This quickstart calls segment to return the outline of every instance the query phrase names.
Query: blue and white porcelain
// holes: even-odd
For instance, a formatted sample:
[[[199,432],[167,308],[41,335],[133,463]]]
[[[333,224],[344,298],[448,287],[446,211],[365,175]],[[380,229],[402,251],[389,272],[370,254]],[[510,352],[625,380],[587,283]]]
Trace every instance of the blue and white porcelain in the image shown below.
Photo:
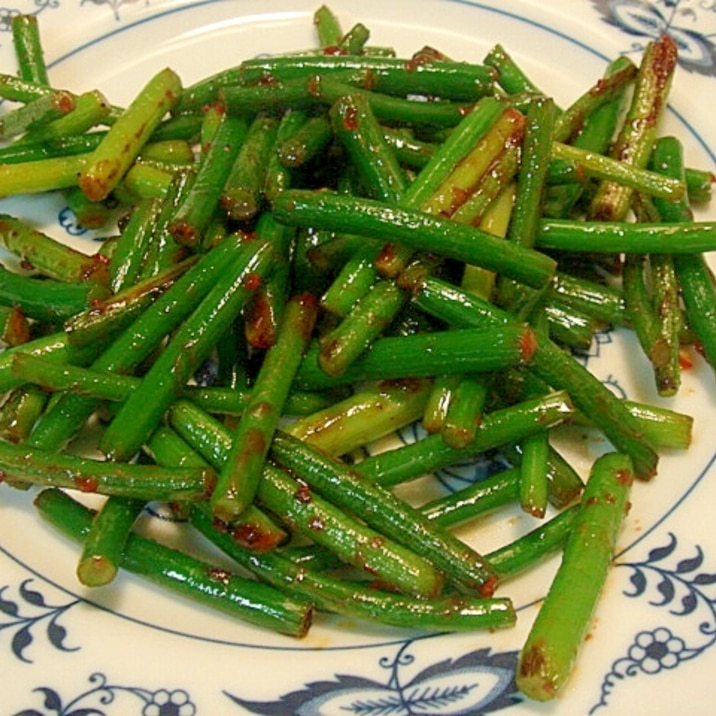
[[[578,716],[716,714],[716,533],[713,528],[716,491],[712,421],[716,412],[715,374],[696,355],[678,397],[668,401],[655,398],[646,365],[630,336],[607,332],[582,359],[599,378],[630,399],[661,402],[696,418],[691,450],[664,455],[655,479],[635,485],[632,505],[602,599],[576,669],[563,695],[552,704],[529,703],[515,690],[516,656],[556,567],[555,559],[503,588],[519,608],[517,627],[496,633],[430,636],[321,616],[305,640],[295,641],[227,620],[124,574],[108,589],[84,590],[75,579],[76,548],[39,521],[31,505],[32,495],[0,486],[0,716],[227,716],[245,714],[320,716],[447,716],[484,714]],[[623,52],[637,58],[647,42],[665,32],[675,38],[682,54],[664,129],[683,138],[688,164],[716,172],[716,4],[711,0],[654,1],[620,0],[371,0],[331,0],[330,5],[348,26],[360,20],[372,30],[372,40],[406,53],[430,43],[455,57],[478,62],[499,41],[559,103],[567,104],[600,75],[607,61]],[[0,71],[14,71],[8,19],[17,11],[38,15],[53,84],[78,91],[98,87],[116,104],[128,101],[151,73],[169,64],[189,83],[251,55],[303,48],[313,42],[311,19],[316,0],[12,0],[0,10]],[[87,250],[102,237],[79,231],[63,204],[25,199],[2,201],[0,211],[31,217],[49,232]],[[461,529],[463,538],[486,552],[533,527],[532,517],[509,510],[487,517],[478,527]],[[568,455],[583,472],[606,445],[594,436],[573,431]],[[480,462],[457,466],[440,477],[440,490],[479,478],[489,466]],[[158,515],[145,517],[143,528],[170,541],[183,539],[183,527]],[[430,478],[412,490],[436,490]],[[413,440],[409,429],[394,439]],[[716,206],[698,216],[716,217]]]

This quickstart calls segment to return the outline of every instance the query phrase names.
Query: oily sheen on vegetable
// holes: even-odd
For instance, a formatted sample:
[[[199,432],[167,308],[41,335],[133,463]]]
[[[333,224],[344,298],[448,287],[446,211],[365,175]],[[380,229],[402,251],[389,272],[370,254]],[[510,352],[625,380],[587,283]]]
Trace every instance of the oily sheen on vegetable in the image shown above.
[[[320,6],[313,16],[316,44],[300,52],[248,59],[188,85],[171,67],[157,70],[125,108],[110,103],[99,86],[84,94],[51,84],[36,16],[13,15],[11,28],[18,68],[0,74],[0,197],[60,194],[80,223],[105,237],[95,254],[86,255],[16,216],[0,215],[0,246],[11,259],[0,271],[0,315],[4,348],[0,355],[0,490],[25,489],[28,507],[78,543],[77,578],[86,588],[109,588],[121,569],[152,581],[168,591],[255,627],[301,638],[325,614],[340,614],[398,629],[454,633],[510,627],[517,621],[509,581],[551,556],[560,564],[522,650],[516,680],[523,693],[536,700],[552,700],[569,679],[609,569],[635,480],[648,481],[658,472],[661,451],[688,449],[693,421],[687,414],[618,397],[574,357],[608,327],[633,332],[660,398],[678,395],[685,350],[716,367],[716,294],[706,255],[716,249],[716,224],[694,220],[693,207],[709,202],[713,175],[688,163],[680,138],[662,134],[662,116],[676,72],[678,48],[668,36],[652,41],[638,61],[617,57],[565,107],[544,93],[498,42],[483,58],[452,58],[449,49],[416,45],[409,57],[371,42],[371,30],[360,22],[346,29],[330,7]],[[162,503],[182,517],[192,539],[211,543],[234,566],[228,570],[137,532],[136,522],[149,503]],[[501,470],[454,493],[427,496],[417,504],[400,497],[399,487],[452,465],[499,454]],[[531,529],[514,541],[485,552],[457,536],[456,526],[474,525],[498,508],[527,513]],[[563,457],[554,440],[570,424],[594,431],[607,446],[585,474]],[[395,446],[384,440],[406,426],[418,426],[416,440]]]

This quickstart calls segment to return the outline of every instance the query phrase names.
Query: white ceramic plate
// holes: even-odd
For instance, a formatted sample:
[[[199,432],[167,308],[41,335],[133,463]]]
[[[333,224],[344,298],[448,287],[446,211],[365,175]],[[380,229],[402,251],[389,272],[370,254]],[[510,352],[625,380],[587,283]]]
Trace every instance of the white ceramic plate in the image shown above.
[[[716,584],[716,541],[712,526],[714,444],[710,424],[716,399],[713,374],[698,357],[672,407],[696,416],[694,444],[687,454],[665,454],[653,483],[635,485],[632,509],[620,541],[619,552],[576,672],[559,701],[543,705],[526,702],[514,689],[515,658],[557,563],[553,561],[508,588],[519,610],[518,627],[495,634],[428,636],[320,616],[306,640],[294,641],[226,620],[125,575],[107,590],[85,591],[74,580],[76,549],[38,521],[30,505],[30,495],[0,486],[0,711],[4,714],[189,716],[193,714],[452,715],[505,711],[511,714],[659,714],[712,712],[716,689]],[[716,86],[716,13],[712,3],[680,1],[586,0],[397,0],[330,3],[347,27],[360,20],[372,30],[372,42],[394,46],[403,54],[430,43],[461,59],[479,61],[493,44],[501,42],[556,101],[566,104],[600,75],[607,61],[622,52],[638,57],[646,42],[666,31],[680,42],[681,59],[665,129],[683,138],[689,164],[716,171],[716,119],[712,112]],[[0,69],[12,72],[13,60],[7,21],[12,11],[38,14],[53,84],[79,91],[97,86],[116,104],[128,102],[150,74],[168,64],[178,70],[186,84],[255,54],[305,48],[314,42],[310,18],[318,3],[305,0],[237,0],[122,2],[45,3],[16,0],[0,17]],[[654,400],[648,369],[629,338],[606,334],[586,359],[595,374],[632,399]],[[1,208],[38,221],[49,231],[90,250],[93,236],[77,233],[62,206],[7,200]],[[497,514],[465,538],[488,550],[530,527],[529,518],[511,512]],[[585,443],[572,456],[583,470],[602,446]],[[162,528],[180,535],[180,526],[166,525]]]

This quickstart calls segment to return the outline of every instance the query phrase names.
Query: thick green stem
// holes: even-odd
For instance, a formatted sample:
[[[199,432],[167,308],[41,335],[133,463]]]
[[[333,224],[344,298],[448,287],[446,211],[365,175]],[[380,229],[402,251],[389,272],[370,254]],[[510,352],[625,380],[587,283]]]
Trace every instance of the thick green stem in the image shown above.
[[[518,687],[529,697],[541,701],[551,700],[558,695],[571,675],[574,662],[588,628],[606,578],[620,528],[628,507],[628,499],[634,474],[630,459],[621,453],[608,453],[595,462],[586,485],[580,508],[566,543],[561,564],[522,649],[517,674]]]
[[[231,617],[258,626],[296,637],[303,637],[311,626],[312,604],[303,598],[291,597],[281,591],[238,575],[136,534],[131,534],[128,539],[121,560],[121,567],[196,603],[216,609]],[[92,519],[92,512],[59,490],[44,490],[35,500],[36,506],[42,516],[66,535],[80,542],[85,538]]]

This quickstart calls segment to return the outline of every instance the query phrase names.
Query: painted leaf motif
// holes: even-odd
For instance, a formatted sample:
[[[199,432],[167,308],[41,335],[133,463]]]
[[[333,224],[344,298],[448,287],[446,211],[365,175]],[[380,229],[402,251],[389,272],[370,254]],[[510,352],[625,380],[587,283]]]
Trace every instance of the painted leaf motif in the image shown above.
[[[649,3],[642,2],[638,0],[623,0],[611,1],[595,0],[595,4],[607,21],[632,34],[656,37],[660,35],[666,24],[665,20],[656,7]]]
[[[630,577],[630,581],[634,587],[634,591],[626,594],[631,597],[637,597],[642,595],[646,589],[647,583],[646,576],[642,570],[634,569]]]
[[[704,586],[716,583],[716,574],[702,573],[698,573],[692,580],[692,584]]]
[[[510,682],[513,673],[496,670],[486,670],[481,673],[458,671],[417,684],[405,690],[406,702],[411,709],[405,713],[419,713],[448,715],[486,713],[494,700],[501,695],[503,690]]]
[[[681,601],[682,609],[679,611],[674,610],[674,613],[683,616],[693,613],[696,609],[698,605],[698,601],[697,596],[692,592],[690,592],[684,596]]]
[[[461,695],[462,705],[479,697],[472,707],[476,711],[470,711],[466,713],[485,713],[504,708],[520,700],[514,680],[518,656],[517,652],[503,652],[491,653],[489,649],[481,649],[466,654],[455,660],[444,660],[428,667],[417,675],[405,688],[403,692],[408,692],[412,689],[418,690],[430,688],[435,689],[439,686],[446,690],[451,683],[453,689],[457,683],[460,688],[470,690]],[[454,713],[445,709],[434,713]],[[423,709],[423,713],[433,713]],[[478,690],[472,687],[477,684]]]
[[[43,704],[46,708],[58,713],[61,713],[63,707],[61,699],[58,693],[53,689],[42,687],[36,689],[45,696]]]
[[[48,623],[47,632],[48,639],[55,648],[66,651],[75,650],[65,646],[64,642],[67,635],[67,630],[61,625],[54,620],[52,620]]]
[[[20,585],[19,592],[25,602],[38,607],[46,607],[46,603],[42,594],[34,590],[29,587],[31,580],[26,580]]]
[[[679,64],[688,71],[707,76],[716,76],[716,46],[712,18],[707,14],[713,11],[712,3],[689,4],[681,0],[661,0],[657,2],[645,2],[641,0],[592,0],[593,5],[602,16],[605,22],[633,36],[640,37],[645,41],[655,40],[666,33],[678,44]]]
[[[47,716],[47,713],[57,714],[57,716],[104,716],[105,712],[94,708],[79,708],[71,710],[66,710],[58,693],[53,689],[45,687],[40,687],[34,690],[44,695],[43,706],[47,709],[45,713],[34,710],[24,710],[14,716]]]
[[[716,48],[707,36],[685,30],[672,28],[669,33],[678,45],[679,59],[680,64],[687,69],[704,74],[713,74],[716,63]]]
[[[304,689],[287,694],[272,702],[254,702],[229,694],[230,699],[250,712],[267,716],[278,716],[289,713],[299,716],[333,716],[338,713],[357,716],[408,716],[419,713],[437,716],[467,716],[471,714],[486,713],[512,705],[521,699],[516,693],[514,678],[517,654],[513,652],[491,656],[488,650],[479,650],[456,660],[447,660],[431,665],[400,690],[383,685],[371,680],[348,675],[337,675],[334,680],[309,683]]]
[[[328,716],[339,713],[361,716],[381,716],[385,715],[406,716],[410,713],[402,703],[400,697],[396,692],[388,693],[382,687],[373,691],[359,692],[337,690],[317,702],[312,700],[306,703],[296,712],[297,716]]]
[[[677,542],[675,536],[670,533],[670,541],[668,545],[651,550],[648,555],[647,561],[651,562],[660,561],[666,558],[672,554],[677,546]]]
[[[414,684],[445,673],[449,673],[465,669],[482,669],[486,667],[501,667],[512,670],[516,664],[517,652],[505,652],[491,653],[489,647],[468,653],[457,659],[446,659],[429,666],[417,674],[410,684]]]
[[[703,552],[698,548],[697,555],[692,558],[682,560],[678,562],[675,570],[677,574],[684,574],[698,569],[703,564]]]
[[[327,688],[327,682],[309,684],[305,690],[284,695],[279,702],[265,703],[248,702],[231,696],[234,701],[253,713],[275,716],[290,713],[300,716],[333,716],[338,713],[359,716],[408,716],[414,713],[447,714],[470,714],[481,713],[479,705],[484,699],[482,694],[474,695],[475,687],[440,682],[417,689],[410,689],[402,698],[399,692],[377,684],[364,684],[359,688],[351,686],[351,677],[340,676]]]
[[[278,701],[268,702],[257,702],[245,700],[231,694],[227,694],[230,699],[247,710],[251,713],[267,716],[280,716],[287,713],[297,714],[311,714],[318,716],[330,713],[323,710],[323,704],[334,696],[346,693],[354,694],[359,693],[376,695],[380,692],[386,699],[394,692],[373,681],[357,677],[338,675],[335,681],[320,681],[307,684],[306,688],[283,695]]]
[[[24,656],[25,649],[32,644],[33,638],[30,630],[28,626],[27,626],[15,632],[11,641],[11,648],[14,655],[19,659],[26,662],[30,662],[30,660]]]
[[[2,593],[6,590],[5,586],[0,592],[0,612],[12,617],[16,617],[19,613],[18,607],[16,603],[12,601],[8,600],[2,598]]]
[[[657,590],[663,597],[661,602],[652,601],[651,603],[657,606],[662,606],[671,602],[675,595],[675,590],[673,582],[668,577],[664,577],[659,583],[656,588]]]

